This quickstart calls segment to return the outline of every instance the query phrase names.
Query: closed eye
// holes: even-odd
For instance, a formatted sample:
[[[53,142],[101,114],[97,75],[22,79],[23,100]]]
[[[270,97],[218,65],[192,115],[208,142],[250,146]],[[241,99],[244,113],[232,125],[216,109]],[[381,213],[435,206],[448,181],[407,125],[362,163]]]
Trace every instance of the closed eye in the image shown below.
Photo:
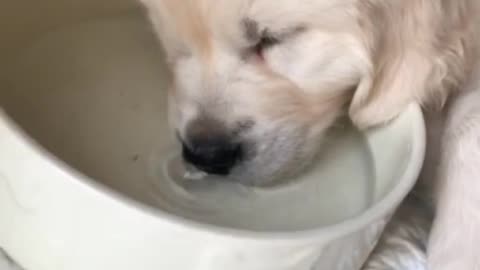
[[[249,52],[254,54],[264,60],[264,53],[269,49],[279,44],[284,40],[293,36],[303,31],[306,28],[303,26],[298,26],[289,28],[285,28],[282,30],[277,32],[273,32],[268,28],[263,28],[255,21],[251,19],[244,19],[243,22],[244,32],[245,30],[245,36],[248,42],[253,45],[250,47]]]
[[[263,59],[264,57],[264,52],[270,48],[280,43],[280,39],[276,38],[273,36],[271,36],[266,34],[262,36],[258,42],[254,45],[253,50],[255,54]]]
[[[270,30],[266,28],[262,29],[256,21],[247,18],[242,21],[247,41],[251,45],[249,48],[249,53],[252,53],[262,58],[266,49],[268,49],[280,42],[279,35],[272,34]]]

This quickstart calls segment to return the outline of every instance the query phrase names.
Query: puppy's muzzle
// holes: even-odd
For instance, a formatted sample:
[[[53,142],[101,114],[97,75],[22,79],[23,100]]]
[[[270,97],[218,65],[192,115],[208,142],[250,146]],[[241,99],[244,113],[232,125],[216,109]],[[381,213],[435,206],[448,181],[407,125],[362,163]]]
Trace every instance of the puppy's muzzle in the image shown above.
[[[200,170],[210,174],[221,175],[228,175],[232,169],[243,157],[243,148],[241,143],[235,141],[232,135],[231,137],[220,125],[212,126],[212,124],[205,121],[200,121],[191,125],[187,134],[187,142],[182,142],[182,148],[183,159]]]

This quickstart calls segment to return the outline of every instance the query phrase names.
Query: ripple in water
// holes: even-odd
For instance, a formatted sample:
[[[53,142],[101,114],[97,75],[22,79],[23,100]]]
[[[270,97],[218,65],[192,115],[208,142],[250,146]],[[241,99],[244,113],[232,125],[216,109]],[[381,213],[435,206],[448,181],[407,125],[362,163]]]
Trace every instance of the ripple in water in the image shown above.
[[[263,231],[282,231],[310,229],[333,224],[358,215],[371,205],[373,188],[375,178],[372,157],[363,134],[348,125],[331,132],[327,137],[322,152],[310,170],[297,179],[292,179],[286,184],[265,188],[245,186],[216,177],[208,176],[202,179],[192,180],[184,177],[187,170],[181,159],[180,155],[176,150],[160,151],[153,159],[151,170],[151,197],[161,209],[186,218],[210,224],[240,229]],[[171,155],[165,156],[165,151]]]

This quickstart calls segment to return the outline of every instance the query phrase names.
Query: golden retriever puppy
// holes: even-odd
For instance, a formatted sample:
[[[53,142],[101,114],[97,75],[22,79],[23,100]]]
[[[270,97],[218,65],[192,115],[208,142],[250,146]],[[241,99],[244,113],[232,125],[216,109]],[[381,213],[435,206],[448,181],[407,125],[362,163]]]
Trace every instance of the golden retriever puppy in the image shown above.
[[[438,110],[435,114],[441,118],[448,111],[444,136],[440,141],[439,154],[432,157],[430,169],[428,183],[441,183],[437,189],[437,216],[429,252],[432,269],[479,269],[475,245],[480,239],[479,205],[480,191],[480,170],[474,160],[480,151],[478,127],[480,120],[475,114],[480,98],[469,96],[464,100],[477,100],[463,109],[462,95],[470,91],[479,92],[475,74],[478,62],[479,0],[176,0],[142,0],[165,49],[173,76],[173,85],[169,94],[170,121],[183,147],[184,160],[206,173],[222,175],[249,185],[265,185],[303,170],[321,148],[322,136],[341,114],[347,113],[358,128],[366,128],[387,122],[397,116],[411,101],[437,108],[450,103],[447,110]]]

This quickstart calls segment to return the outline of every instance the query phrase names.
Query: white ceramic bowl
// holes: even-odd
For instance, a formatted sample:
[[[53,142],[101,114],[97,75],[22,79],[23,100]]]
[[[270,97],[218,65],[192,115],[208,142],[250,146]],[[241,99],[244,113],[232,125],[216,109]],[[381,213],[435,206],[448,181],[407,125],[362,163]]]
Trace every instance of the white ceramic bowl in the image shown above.
[[[136,5],[128,1],[110,0],[64,0],[24,1],[7,0],[0,10],[0,31],[3,40],[0,44],[0,75],[0,105],[4,108],[0,115],[0,246],[28,270],[129,270],[133,269],[152,270],[164,269],[193,270],[356,270],[364,262],[394,210],[413,186],[423,161],[425,139],[423,119],[419,107],[414,105],[387,127],[368,132],[367,139],[375,164],[372,206],[360,214],[334,225],[298,231],[265,231],[243,230],[204,224],[175,216],[159,209],[145,195],[148,188],[137,180],[145,170],[141,162],[148,154],[151,146],[165,131],[158,123],[158,117],[165,117],[165,108],[158,103],[162,98],[158,86],[166,86],[166,71],[157,69],[163,55],[147,59],[141,54],[132,54],[119,59],[106,50],[102,64],[95,67],[88,66],[90,59],[77,41],[66,48],[43,48],[45,55],[62,55],[62,57],[37,63],[17,61],[19,53],[32,42],[54,29],[86,20],[111,16],[130,18],[130,11],[136,13]],[[146,50],[155,51],[150,33],[133,31],[131,42],[121,43],[124,50],[143,44]],[[76,79],[75,73],[67,68],[71,65],[87,70],[78,89],[71,85],[58,85],[56,78],[63,75],[67,81]],[[102,47],[126,29],[106,25],[109,35],[93,39]],[[123,68],[121,73],[102,74],[104,81],[98,78],[99,71],[117,66]],[[146,70],[127,69],[140,61]],[[137,81],[156,82],[138,88]]]

